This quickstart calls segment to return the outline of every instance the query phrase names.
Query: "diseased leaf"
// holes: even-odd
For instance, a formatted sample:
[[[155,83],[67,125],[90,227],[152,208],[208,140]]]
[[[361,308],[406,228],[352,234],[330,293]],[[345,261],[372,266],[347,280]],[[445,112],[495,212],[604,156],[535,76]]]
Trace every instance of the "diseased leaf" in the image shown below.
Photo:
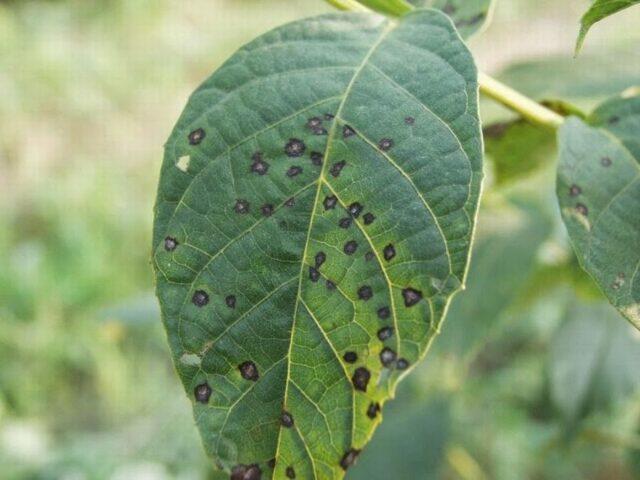
[[[482,177],[482,144],[478,119],[477,73],[472,58],[448,18],[436,10],[417,10],[394,22],[372,14],[333,14],[296,22],[269,32],[241,49],[193,94],[166,146],[157,200],[154,239],[157,291],[176,368],[191,399],[205,448],[222,469],[246,476],[285,478],[290,467],[298,478],[340,478],[357,457],[380,420],[379,409],[392,394],[399,379],[421,359],[441,323],[449,300],[464,282]]]
[[[575,118],[568,119],[560,130],[560,160],[558,171],[557,192],[564,221],[581,265],[594,279],[610,301],[629,320],[640,329],[640,201],[640,95],[627,98],[616,98],[605,103],[594,112],[587,123]]]
[[[479,31],[488,20],[490,16],[493,0],[407,0],[412,4],[418,7],[430,7],[439,9],[451,17],[458,30],[463,38],[467,38]]]
[[[584,303],[574,300],[574,305],[567,314],[567,319],[555,335],[551,345],[548,372],[551,399],[565,420],[571,424],[584,417],[594,408],[606,408],[622,401],[640,390],[640,372],[637,367],[640,363],[640,340],[629,325],[624,322],[620,322],[615,312],[608,304],[601,302]]]
[[[580,51],[585,38],[589,30],[594,24],[603,19],[620,11],[637,4],[640,3],[640,0],[595,0],[591,6],[583,16],[581,20],[581,26],[576,45],[576,53]]]

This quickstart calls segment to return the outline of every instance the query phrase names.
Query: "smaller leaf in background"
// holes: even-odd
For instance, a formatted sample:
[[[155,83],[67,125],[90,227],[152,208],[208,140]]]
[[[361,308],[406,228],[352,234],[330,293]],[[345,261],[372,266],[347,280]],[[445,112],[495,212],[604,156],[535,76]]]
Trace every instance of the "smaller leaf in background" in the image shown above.
[[[462,37],[466,39],[481,29],[489,19],[493,3],[493,0],[407,0],[416,7],[431,7],[441,10],[451,17]]]
[[[640,330],[640,248],[640,145],[637,139],[640,135],[640,95],[627,98],[617,98],[604,103],[588,120],[588,124],[576,118],[569,118],[559,131],[560,157],[558,169],[557,190],[562,216],[581,266],[591,275],[613,305]]]
[[[640,0],[595,0],[595,1],[581,19],[581,26],[576,45],[576,54],[579,53],[585,38],[590,28],[599,21],[609,16],[634,5],[640,3]]]
[[[547,129],[530,123],[522,119],[512,121],[495,123],[484,128],[485,152],[493,162],[495,180],[495,184],[502,184],[528,176],[532,172],[548,164],[555,156],[556,143],[554,133]]]
[[[568,312],[566,320],[556,334],[551,345],[548,369],[551,400],[565,420],[571,424],[583,418],[594,408],[606,408],[624,400],[634,393],[640,391],[640,371],[637,367],[640,363],[640,338],[627,323],[620,322],[614,309],[604,302],[590,303],[577,302]]]
[[[371,9],[381,13],[396,16],[400,16],[407,13],[413,9],[411,4],[404,0],[357,0],[363,5]]]

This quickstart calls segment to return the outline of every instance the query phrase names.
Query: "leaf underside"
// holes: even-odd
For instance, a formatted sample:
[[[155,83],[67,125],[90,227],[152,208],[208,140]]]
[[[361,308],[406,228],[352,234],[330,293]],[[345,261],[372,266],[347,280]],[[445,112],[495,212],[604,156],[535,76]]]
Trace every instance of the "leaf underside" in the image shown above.
[[[593,25],[603,19],[616,13],[639,3],[640,3],[640,0],[595,0],[588,10],[583,16],[581,20],[581,26],[576,45],[576,53],[580,51],[588,32]]]
[[[449,300],[464,282],[482,177],[482,147],[477,108],[477,75],[473,60],[448,17],[434,10],[415,10],[396,23],[372,14],[332,14],[296,22],[265,34],[238,51],[194,93],[167,143],[156,207],[154,250],[158,295],[176,369],[194,406],[194,414],[207,452],[234,478],[285,478],[293,472],[297,478],[340,479],[379,424],[381,406],[393,393],[397,381],[421,358],[438,329]]]
[[[557,190],[564,222],[582,267],[591,275],[610,301],[633,324],[640,330],[640,95],[626,98],[618,97],[604,103],[584,122],[576,118],[567,119],[559,134],[560,150]]]

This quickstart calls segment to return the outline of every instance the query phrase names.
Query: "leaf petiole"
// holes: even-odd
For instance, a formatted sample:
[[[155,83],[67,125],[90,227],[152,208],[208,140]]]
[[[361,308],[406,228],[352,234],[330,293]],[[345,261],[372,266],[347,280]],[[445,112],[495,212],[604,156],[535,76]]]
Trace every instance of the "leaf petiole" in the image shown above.
[[[555,130],[565,121],[562,116],[543,106],[490,76],[479,71],[478,78],[480,88],[480,92],[510,109],[520,114],[532,123]]]

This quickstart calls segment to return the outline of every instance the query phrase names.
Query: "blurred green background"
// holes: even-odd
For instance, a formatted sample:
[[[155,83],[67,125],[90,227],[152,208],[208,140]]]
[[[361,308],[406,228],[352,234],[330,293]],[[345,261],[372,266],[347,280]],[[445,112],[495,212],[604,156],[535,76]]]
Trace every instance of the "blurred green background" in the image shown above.
[[[274,26],[300,17],[331,10],[320,0],[0,0],[0,479],[118,479],[150,480],[214,478],[193,425],[189,405],[171,365],[154,295],[149,253],[152,211],[163,145],[190,92],[242,43]],[[608,306],[574,262],[553,198],[554,139],[547,132],[535,132],[526,146],[498,129],[488,141],[487,181],[467,292],[456,297],[441,336],[423,365],[400,387],[396,399],[385,408],[385,422],[349,477],[356,479],[534,480],[551,479],[627,480],[640,478],[640,336]],[[640,8],[632,9],[595,26],[578,61],[572,58],[573,41],[586,0],[499,0],[492,25],[470,43],[481,67],[540,100],[565,98],[583,109],[640,82]],[[485,102],[481,109],[486,124],[511,118],[509,112]]]

